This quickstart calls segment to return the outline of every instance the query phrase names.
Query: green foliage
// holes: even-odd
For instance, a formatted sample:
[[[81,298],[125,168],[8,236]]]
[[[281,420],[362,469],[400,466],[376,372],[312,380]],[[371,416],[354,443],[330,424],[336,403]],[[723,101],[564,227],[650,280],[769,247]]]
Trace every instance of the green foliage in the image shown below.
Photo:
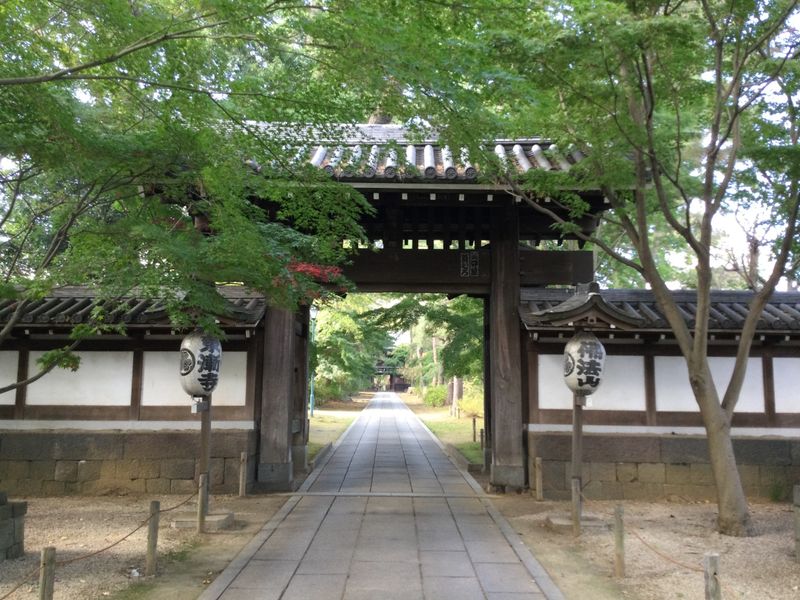
[[[363,316],[373,309],[375,297],[364,294],[354,294],[325,304],[318,313],[314,348],[315,380],[315,394],[323,401],[327,399],[340,399],[371,386],[376,364],[385,357],[391,345],[391,338],[385,330],[377,327]]]
[[[439,407],[444,406],[447,398],[447,386],[440,385],[438,386],[432,386],[426,389],[423,395],[423,401],[427,406],[434,407]]]
[[[482,417],[484,412],[484,387],[480,380],[472,379],[474,380],[465,380],[463,398],[458,402],[463,414],[469,416],[477,416]]]

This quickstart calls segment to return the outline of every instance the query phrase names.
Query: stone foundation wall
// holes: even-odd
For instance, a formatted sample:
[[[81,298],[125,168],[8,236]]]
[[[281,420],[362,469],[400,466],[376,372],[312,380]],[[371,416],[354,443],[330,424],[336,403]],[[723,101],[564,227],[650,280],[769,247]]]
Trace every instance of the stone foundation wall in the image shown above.
[[[714,478],[709,463],[707,444],[704,438],[684,436],[646,436],[585,434],[583,442],[584,462],[582,476],[585,497],[589,499],[637,499],[648,500],[671,499],[715,500]],[[742,439],[734,439],[734,448],[745,493],[752,498],[789,499],[793,485],[800,483],[800,440],[776,439]],[[571,438],[569,433],[542,433],[528,432],[530,465],[537,456],[542,459],[544,497],[548,499],[570,499],[570,472]]]
[[[99,495],[129,491],[156,494],[189,494],[196,490],[197,458],[199,451],[199,432],[69,432],[1,431],[0,436],[0,489],[14,496],[62,495],[73,494]],[[256,439],[253,431],[216,431],[212,433],[210,473],[211,490],[215,492],[230,493],[238,491],[240,453],[248,453],[248,482],[252,483],[255,470]]]
[[[25,515],[27,512],[27,502],[14,502],[8,503],[6,492],[0,492],[0,562],[4,560],[18,558],[24,556],[24,529]]]

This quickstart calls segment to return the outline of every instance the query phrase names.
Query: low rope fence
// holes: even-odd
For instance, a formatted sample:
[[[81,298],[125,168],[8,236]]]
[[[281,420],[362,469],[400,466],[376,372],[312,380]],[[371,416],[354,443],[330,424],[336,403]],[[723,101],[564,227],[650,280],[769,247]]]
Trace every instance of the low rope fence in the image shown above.
[[[152,511],[148,517],[134,529],[121,538],[105,547],[74,558],[59,561],[53,560],[55,556],[55,548],[50,552],[43,551],[41,565],[23,576],[11,590],[0,596],[0,600],[7,600],[33,577],[38,573],[41,579],[46,579],[42,576],[46,570],[50,573],[49,577],[53,576],[56,567],[61,567],[92,558],[109,550],[120,544],[148,525],[154,519],[165,513],[173,511],[189,503],[199,492],[194,492],[181,502],[169,508]],[[52,597],[52,585],[49,585],[49,596],[40,594],[40,598]]]
[[[707,553],[704,557],[704,567],[695,566],[674,558],[667,553],[660,550],[646,540],[635,530],[624,525],[622,505],[617,505],[615,512],[614,537],[614,577],[624,577],[625,567],[624,534],[629,532],[644,546],[651,552],[663,560],[674,565],[692,572],[704,574],[705,594],[705,600],[721,600],[723,589],[728,597],[739,598],[738,594],[734,594],[731,589],[723,584],[719,575],[719,555],[715,553]],[[537,500],[543,500],[545,488],[560,493],[565,491],[543,482],[541,459],[536,459],[534,466],[534,473],[536,485],[532,491],[536,496]],[[794,502],[796,530],[796,553],[798,562],[800,562],[800,486],[795,486],[794,493]],[[590,501],[582,491],[592,481],[588,480],[581,487],[579,494],[582,505]]]

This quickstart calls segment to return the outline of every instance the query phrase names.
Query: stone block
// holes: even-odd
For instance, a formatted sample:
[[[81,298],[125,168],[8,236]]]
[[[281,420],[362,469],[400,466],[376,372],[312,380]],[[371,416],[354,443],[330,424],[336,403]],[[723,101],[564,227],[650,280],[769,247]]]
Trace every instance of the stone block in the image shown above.
[[[614,463],[592,462],[590,465],[590,480],[594,482],[616,482],[616,466]]]
[[[77,480],[81,481],[95,480],[100,479],[102,461],[93,460],[89,461],[85,460],[78,461]]]
[[[56,461],[55,470],[55,475],[54,479],[61,482],[68,481],[78,481],[78,461],[68,460],[60,460]]]
[[[608,482],[604,481],[600,483],[602,492],[602,498],[608,500],[619,500],[624,499],[623,484],[619,482]]]
[[[691,483],[694,485],[714,485],[715,482],[711,466],[707,464],[691,464],[690,468],[691,472]]]
[[[733,442],[734,453],[738,464],[769,465],[788,465],[792,464],[792,454],[791,443],[789,440],[767,439],[734,439]]]
[[[6,550],[6,559],[12,560],[13,559],[20,558],[24,556],[24,544],[20,542],[13,544]]]
[[[82,433],[58,434],[53,434],[56,438],[53,444],[53,450],[52,457],[58,460],[101,460],[122,457],[123,447],[121,435],[104,433],[92,434]]]
[[[163,478],[146,479],[146,492],[149,494],[167,494],[171,493],[171,480]]]
[[[616,466],[616,479],[618,482],[625,483],[636,481],[638,474],[637,464],[633,463],[618,463]]]
[[[4,505],[8,503],[8,497],[6,492],[0,492],[0,505]]]
[[[104,460],[100,461],[98,479],[106,480],[109,479],[114,479],[116,475],[116,465],[119,460]]]
[[[223,485],[224,481],[224,468],[225,458],[212,458],[209,464],[209,485],[213,487]],[[194,479],[199,482],[199,461],[195,464]]]
[[[55,479],[55,466],[56,464],[54,460],[36,460],[30,461],[29,468],[30,477],[33,479],[40,479],[44,481],[49,480],[51,481]]]
[[[667,484],[680,485],[691,484],[691,468],[689,464],[665,464],[665,481]]]
[[[742,485],[746,488],[749,486],[758,486],[759,482],[759,467],[754,465],[738,465],[738,470]]]
[[[12,521],[7,519],[0,522],[0,552],[4,553],[11,545],[15,543],[14,532]]]
[[[545,489],[562,490],[569,490],[567,483],[567,462],[547,460],[542,463],[543,482]]]
[[[0,506],[0,521],[8,520],[12,518],[12,507],[8,503],[4,505]]]
[[[759,484],[763,486],[767,486],[778,483],[779,484],[786,484],[788,488],[786,467],[777,466],[759,466]]]
[[[195,474],[195,458],[170,458],[161,461],[160,476],[169,479],[193,479]]]
[[[664,498],[664,484],[634,481],[623,484],[623,496],[625,500],[654,500]]]
[[[197,486],[193,479],[174,479],[170,481],[170,493],[186,495],[193,493],[197,490]]]
[[[592,481],[584,485],[582,492],[583,496],[587,499],[594,500],[599,500],[606,499],[603,494],[603,489],[602,482],[598,481]]]
[[[142,478],[147,479],[156,478],[160,476],[161,461],[150,459],[125,459],[116,461],[115,470],[115,478],[120,479],[127,479],[129,480]]]
[[[800,441],[794,440],[789,443],[791,444],[790,449],[792,464],[795,465],[800,465]]]
[[[598,462],[659,462],[661,458],[660,440],[654,437],[634,436],[610,436],[588,435],[584,437],[584,456]]]
[[[124,446],[124,459],[160,459],[167,457],[178,459],[192,459],[198,455],[199,447],[199,433],[171,432],[155,432],[153,433],[140,433],[126,434]]]
[[[20,543],[24,541],[24,531],[25,517],[19,517],[18,518],[12,519],[12,523],[15,542]]]
[[[238,490],[239,474],[239,465],[240,461],[238,457],[236,458],[228,458],[224,459],[224,484],[230,486],[235,486]],[[249,460],[247,464],[252,464]]]
[[[707,441],[703,438],[673,436],[668,438],[661,438],[660,443],[661,449],[660,462],[669,464],[692,463],[708,463],[709,459]]]
[[[47,496],[61,496],[66,494],[66,482],[62,481],[42,481],[42,493]]]
[[[253,432],[245,431],[227,431],[221,432],[215,431],[211,439],[211,456],[217,458],[229,458],[238,457],[243,452],[251,452],[250,444]],[[254,451],[254,443],[252,448]]]
[[[5,480],[14,480],[27,479],[30,475],[30,462],[26,460],[6,460],[4,461],[0,461],[0,479]]]
[[[34,479],[19,479],[15,484],[14,488],[16,495],[25,496],[36,496],[42,494],[42,481]]]
[[[712,486],[708,486],[685,484],[666,484],[663,486],[665,498],[669,499],[690,500],[706,500],[715,498],[715,488]]]
[[[568,435],[550,434],[537,434],[535,437],[536,450],[534,456],[542,458],[545,461],[565,461],[570,459],[571,453],[571,439]]]
[[[76,482],[65,482],[65,494],[72,495],[80,493],[81,491],[82,482],[74,481]]]
[[[662,484],[666,482],[665,469],[665,465],[662,463],[640,463],[638,466],[638,481],[645,483],[658,483]]]

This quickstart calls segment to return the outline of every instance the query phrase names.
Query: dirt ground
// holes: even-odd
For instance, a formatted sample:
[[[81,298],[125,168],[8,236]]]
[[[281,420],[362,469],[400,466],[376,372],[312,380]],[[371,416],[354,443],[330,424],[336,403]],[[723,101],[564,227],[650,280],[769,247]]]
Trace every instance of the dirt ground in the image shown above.
[[[797,600],[800,596],[800,563],[795,562],[793,513],[789,504],[756,503],[751,505],[751,512],[758,531],[757,537],[733,538],[715,533],[714,526],[716,516],[715,505],[708,503],[656,503],[628,501],[624,503],[625,529],[626,578],[613,579],[613,559],[614,545],[612,529],[615,502],[592,501],[585,504],[585,513],[597,519],[594,526],[585,528],[577,541],[570,532],[553,532],[544,525],[548,516],[568,517],[570,506],[565,502],[537,502],[527,494],[493,497],[494,502],[569,599],[611,600],[621,598],[637,600],[695,599],[704,597],[703,556],[709,552],[719,553],[722,596],[727,600],[747,599],[760,600]]]

